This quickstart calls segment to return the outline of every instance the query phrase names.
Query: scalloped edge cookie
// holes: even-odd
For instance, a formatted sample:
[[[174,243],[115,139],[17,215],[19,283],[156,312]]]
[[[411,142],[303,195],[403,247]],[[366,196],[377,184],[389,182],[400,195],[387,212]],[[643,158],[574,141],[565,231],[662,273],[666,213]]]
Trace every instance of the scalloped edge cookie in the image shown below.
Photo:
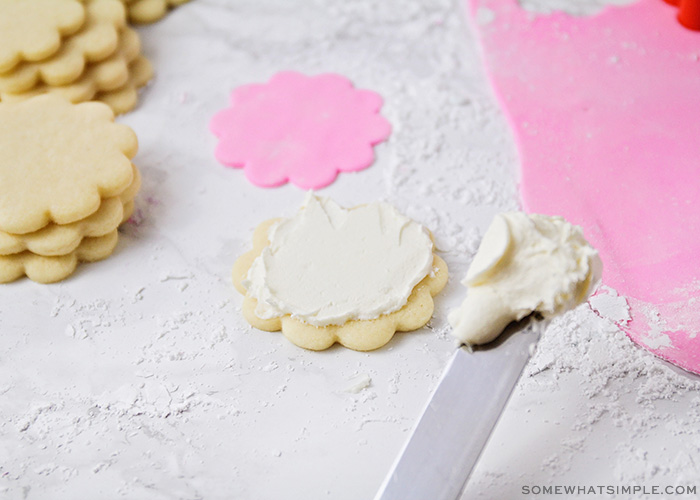
[[[95,99],[108,105],[116,115],[124,114],[134,109],[138,104],[138,89],[144,86],[150,81],[154,74],[152,65],[148,59],[140,55],[130,64],[129,69],[130,73],[129,80],[121,87],[111,91],[101,92],[96,95]]]
[[[78,248],[84,238],[105,236],[116,229],[130,217],[134,208],[133,200],[141,186],[141,177],[138,169],[134,166],[134,179],[131,185],[120,196],[104,199],[98,211],[85,219],[66,225],[50,224],[35,232],[22,235],[16,235],[0,231],[0,255],[11,255],[27,251],[43,256],[59,256],[69,254]]]
[[[116,52],[103,61],[89,65],[80,78],[76,81],[67,85],[57,86],[41,84],[28,90],[16,93],[0,91],[0,99],[5,102],[19,102],[43,94],[56,94],[73,103],[79,103],[91,100],[100,92],[113,91],[121,88],[128,83],[131,76],[131,67],[140,55],[141,42],[138,33],[130,28],[125,28],[120,41],[120,45]]]
[[[78,0],[0,0],[0,60],[0,73],[8,72],[23,60],[30,61],[37,61],[49,57],[58,51],[61,45],[62,38],[77,32],[84,24],[86,15],[84,7]]]
[[[126,3],[130,22],[137,24],[148,24],[162,19],[167,13],[171,9],[188,2],[190,0],[122,0]]]
[[[74,105],[56,96],[44,95],[19,103],[0,103],[0,183],[3,187],[3,195],[0,199],[0,229],[11,234],[25,234],[38,230],[49,223],[68,224],[85,218],[98,210],[103,198],[120,195],[133,181],[133,169],[131,161],[138,149],[138,141],[132,129],[126,125],[114,122],[114,112],[102,103],[91,102]]]
[[[85,5],[87,16],[85,24],[79,32],[67,38],[56,53],[50,57],[41,61],[21,63],[10,72],[0,75],[0,91],[14,94],[28,91],[41,83],[53,86],[63,86],[74,82],[80,78],[90,63],[101,62],[116,52],[121,44],[121,40],[126,34],[126,16],[124,7],[119,0],[89,0]]]
[[[255,315],[257,301],[248,295],[242,284],[253,262],[269,244],[268,233],[272,225],[281,219],[272,219],[259,224],[253,235],[253,249],[239,257],[234,264],[232,274],[234,286],[244,297],[242,309],[243,316],[255,328],[268,332],[281,331],[288,340],[300,347],[311,350],[324,350],[336,343],[357,351],[368,351],[380,348],[390,341],[397,331],[412,331],[421,328],[431,319],[434,308],[433,297],[439,293],[447,283],[448,271],[446,262],[433,252],[433,271],[415,286],[406,304],[399,310],[371,320],[351,320],[342,325],[333,325],[318,327],[302,322],[288,315],[270,319],[262,319]]]
[[[0,283],[8,283],[16,280],[26,275],[31,280],[40,283],[47,284],[63,280],[72,274],[80,262],[93,262],[105,259],[112,254],[118,242],[118,230],[114,231],[104,236],[93,238],[85,238],[75,251],[66,255],[49,257],[37,255],[27,251],[17,254],[6,256],[0,256]]]

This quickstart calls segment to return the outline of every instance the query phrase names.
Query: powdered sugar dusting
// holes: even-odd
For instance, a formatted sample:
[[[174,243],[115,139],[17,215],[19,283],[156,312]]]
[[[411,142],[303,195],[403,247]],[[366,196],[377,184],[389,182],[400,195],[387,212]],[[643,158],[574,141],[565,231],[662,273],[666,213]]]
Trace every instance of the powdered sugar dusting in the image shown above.
[[[461,279],[494,213],[517,208],[517,157],[505,121],[489,90],[473,40],[453,0],[310,1],[302,0],[196,0],[177,9],[163,21],[142,31],[146,55],[153,58],[158,77],[143,95],[141,108],[124,118],[138,133],[142,149],[136,159],[145,180],[135,220],[123,229],[116,253],[105,262],[82,266],[70,281],[43,287],[24,281],[0,289],[0,498],[286,498],[372,498],[440,376],[453,347],[445,317],[462,300]],[[345,175],[323,192],[347,207],[382,198],[430,228],[453,277],[436,302],[436,311],[427,329],[397,335],[384,349],[368,354],[333,348],[320,354],[297,349],[280,335],[252,330],[241,317],[240,298],[230,282],[231,265],[248,246],[252,229],[263,219],[293,214],[302,200],[298,188],[257,189],[223,170],[213,158],[214,141],[205,128],[209,117],[226,103],[229,88],[264,80],[283,68],[313,74],[332,71],[349,76],[359,87],[376,89],[385,98],[384,112],[394,129],[391,139],[377,148],[378,162],[362,173]],[[611,295],[612,306],[597,302],[601,317],[585,306],[551,323],[469,486],[468,498],[516,498],[521,483],[567,480],[698,482],[692,467],[700,445],[700,401],[696,379],[675,371],[630,343],[614,322],[624,321],[624,305]]]
[[[523,485],[567,484],[664,486],[668,484],[697,484],[700,479],[697,469],[680,468],[678,464],[697,454],[700,441],[700,414],[697,409],[699,403],[700,379],[661,362],[633,344],[611,319],[598,316],[585,305],[551,322],[540,342],[538,349],[517,389],[463,498],[513,498],[520,494]],[[517,474],[508,473],[518,459]],[[526,449],[529,458],[526,464],[521,459]],[[681,431],[686,439],[677,441]],[[620,318],[619,309],[612,318]],[[556,394],[554,398],[546,397],[547,393]]]
[[[567,13],[576,16],[588,16],[596,14],[608,6],[620,6],[633,3],[637,0],[518,0],[521,6],[525,9],[540,14],[548,14],[559,11]]]

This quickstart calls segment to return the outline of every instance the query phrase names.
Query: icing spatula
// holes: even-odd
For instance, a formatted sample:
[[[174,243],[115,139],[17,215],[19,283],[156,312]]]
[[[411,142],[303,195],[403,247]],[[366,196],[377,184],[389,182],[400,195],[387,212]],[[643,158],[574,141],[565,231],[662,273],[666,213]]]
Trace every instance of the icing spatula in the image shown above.
[[[458,498],[530,357],[539,338],[537,328],[528,327],[524,330],[507,332],[493,342],[470,352],[465,346],[456,350],[418,423],[376,496],[374,500],[454,500]]]

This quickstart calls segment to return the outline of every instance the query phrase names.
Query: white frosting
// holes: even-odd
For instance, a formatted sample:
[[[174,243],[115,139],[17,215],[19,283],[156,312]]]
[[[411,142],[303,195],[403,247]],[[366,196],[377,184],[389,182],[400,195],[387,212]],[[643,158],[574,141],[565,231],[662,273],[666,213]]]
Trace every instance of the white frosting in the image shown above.
[[[466,298],[460,307],[450,313],[449,320],[453,328],[453,335],[463,343],[470,345],[483,344],[494,340],[510,322],[517,321],[534,312],[550,317],[571,309],[585,301],[601,277],[602,264],[596,250],[587,243],[580,227],[572,225],[562,218],[512,212],[496,216],[485,235],[463,282],[468,288]]]
[[[251,297],[258,301],[255,312],[258,317],[267,319],[288,314],[309,324],[317,326],[337,325],[353,319],[373,319],[397,310],[405,305],[414,287],[432,271],[432,241],[423,226],[400,214],[394,207],[385,203],[373,203],[349,209],[342,208],[331,200],[309,193],[302,207],[296,215],[273,226],[269,235],[270,243],[253,263],[243,284]]]

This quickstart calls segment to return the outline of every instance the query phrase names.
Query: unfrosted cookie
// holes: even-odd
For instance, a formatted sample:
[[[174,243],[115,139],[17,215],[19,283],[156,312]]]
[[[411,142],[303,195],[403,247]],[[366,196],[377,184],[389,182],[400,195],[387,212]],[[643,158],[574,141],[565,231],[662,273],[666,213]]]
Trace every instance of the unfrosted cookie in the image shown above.
[[[135,209],[135,202],[132,201],[125,204],[124,205],[124,209],[122,221],[122,224],[126,223],[131,218],[134,213]]]
[[[92,102],[75,105],[57,96],[43,95],[18,103],[0,103],[0,230],[15,234],[26,234],[37,230],[52,222],[59,224],[68,224],[85,218],[97,211],[103,199],[121,194],[134,181],[131,160],[138,150],[138,144],[135,134],[128,126],[114,123],[114,113],[102,103]]]
[[[126,28],[123,32],[118,50],[104,61],[89,65],[85,72],[77,81],[67,85],[55,86],[44,84],[39,85],[27,91],[18,93],[0,92],[0,99],[4,102],[19,102],[38,95],[49,93],[56,94],[73,103],[85,102],[93,99],[99,92],[116,90],[127,84],[130,77],[130,66],[140,54],[141,41],[138,33],[132,29]]]
[[[119,46],[120,32],[125,26],[125,8],[119,0],[90,0],[86,2],[87,19],[82,29],[65,40],[58,52],[49,58],[35,62],[25,62],[18,65],[11,71],[0,75],[0,92],[18,93],[30,90],[38,84],[44,83],[53,86],[67,85],[77,80],[83,73],[87,63],[102,61],[115,52]]]
[[[397,331],[410,331],[424,326],[432,316],[434,297],[447,282],[447,266],[443,260],[432,253],[432,242],[428,239],[427,254],[416,223],[399,215],[394,226],[385,216],[393,216],[389,210],[382,211],[379,217],[355,220],[339,211],[337,205],[328,205],[321,217],[309,220],[311,228],[328,215],[330,224],[321,223],[317,233],[309,232],[301,224],[282,227],[283,220],[268,221],[258,226],[253,237],[253,249],[239,258],[233,268],[233,284],[245,296],[242,309],[245,318],[253,326],[264,331],[281,331],[291,341],[301,347],[314,350],[326,349],[337,342],[349,348],[364,351],[376,349],[386,344]],[[268,291],[256,283],[261,265],[267,265]],[[400,250],[401,240],[409,237],[403,230],[414,232],[410,237],[419,247]],[[350,313],[343,303],[347,291],[355,308]],[[296,243],[278,245],[281,230],[286,242],[296,238]],[[351,254],[343,254],[336,249],[350,246],[354,249]],[[387,254],[377,250],[387,250],[387,242],[397,250]],[[372,262],[379,264],[368,271],[362,268]],[[382,243],[375,235],[385,229]],[[275,273],[279,276],[285,275],[285,283],[273,277]],[[411,223],[417,227],[406,229]],[[273,259],[278,259],[276,268]]]
[[[125,190],[121,192],[118,196],[122,203],[126,205],[130,202],[132,202],[141,188],[142,183],[142,179],[141,174],[139,170],[136,166],[132,164],[133,179],[131,183]]]
[[[121,87],[111,91],[101,92],[96,95],[95,99],[108,105],[113,111],[117,115],[125,113],[135,108],[138,103],[138,88],[145,86],[153,76],[153,69],[151,63],[145,57],[141,56],[129,65],[129,80]]]
[[[64,279],[74,272],[79,262],[93,262],[107,258],[114,250],[118,241],[118,231],[115,230],[107,235],[95,238],[84,238],[76,250],[66,255],[50,257],[37,255],[27,251],[17,254],[5,256],[0,256],[0,283],[7,283],[20,278],[25,275],[34,281],[41,283],[53,283]]]
[[[134,172],[134,181],[121,195],[104,200],[97,211],[88,217],[79,221],[64,225],[50,224],[37,231],[21,235],[12,234],[0,231],[0,255],[7,255],[16,254],[27,250],[35,254],[45,256],[52,256],[65,255],[74,251],[80,245],[83,238],[103,236],[110,233],[129,218],[133,210],[133,200],[140,186],[141,178],[137,168],[133,166]]]
[[[0,72],[6,72],[10,70],[23,60],[30,61],[36,61],[49,57],[59,49],[62,37],[72,34],[79,30],[85,21],[85,11],[83,5],[76,0],[0,0]]]
[[[49,224],[38,231],[24,235],[13,235],[9,233],[0,232],[0,255],[10,255],[19,253],[27,250],[35,254],[45,256],[56,256],[65,255],[72,252],[77,248],[84,237],[100,237],[113,231],[122,223],[124,212],[124,205],[117,196],[106,200],[102,203],[99,210],[85,219],[66,225]]]
[[[123,0],[127,4],[129,19],[132,23],[145,24],[154,22],[160,19],[172,8],[185,3],[190,0]]]

